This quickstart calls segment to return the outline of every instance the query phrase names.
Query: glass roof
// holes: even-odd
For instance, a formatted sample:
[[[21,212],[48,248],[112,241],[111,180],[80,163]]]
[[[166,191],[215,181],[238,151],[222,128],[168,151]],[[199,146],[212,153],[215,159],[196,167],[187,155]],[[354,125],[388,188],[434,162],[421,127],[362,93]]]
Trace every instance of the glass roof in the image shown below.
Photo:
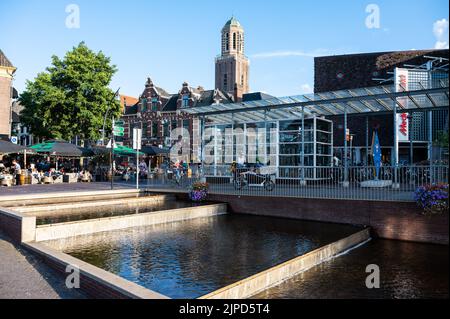
[[[395,105],[398,112],[409,110],[415,110],[435,108],[449,108],[449,84],[447,78],[439,82],[435,88],[396,92],[394,85],[342,90],[331,92],[318,93],[254,101],[225,104],[214,104],[209,106],[195,107],[182,110],[187,113],[198,116],[203,116],[210,122],[221,124],[241,122],[253,122],[272,121],[302,117],[302,107],[307,117],[313,114],[320,116],[329,116],[347,114],[358,114],[382,112],[392,112]]]

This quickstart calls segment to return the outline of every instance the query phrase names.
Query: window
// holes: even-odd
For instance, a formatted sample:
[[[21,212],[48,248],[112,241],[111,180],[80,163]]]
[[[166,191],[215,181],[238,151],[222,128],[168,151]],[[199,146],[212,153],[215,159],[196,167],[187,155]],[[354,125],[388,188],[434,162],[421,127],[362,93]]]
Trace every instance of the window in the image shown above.
[[[149,135],[147,133],[148,128],[148,124],[146,123],[142,123],[142,137],[145,138]]]
[[[152,111],[158,111],[158,98],[154,97],[156,98],[152,98]]]
[[[236,50],[237,46],[237,42],[236,33],[233,33],[233,49]]]
[[[228,91],[228,82],[227,75],[225,72],[223,82],[223,89],[224,91]]]
[[[225,51],[229,51],[229,33],[226,33],[225,46]]]
[[[189,107],[189,95],[185,94],[184,94],[182,98],[182,107]]]
[[[244,76],[242,73],[241,78],[241,85],[244,86]]]
[[[152,121],[152,137],[157,137],[158,135],[158,122],[154,121],[153,123]]]
[[[168,120],[164,120],[163,129],[163,137],[168,137],[170,136],[169,127],[169,122]]]
[[[147,109],[147,100],[145,97],[143,100],[142,98],[141,112],[145,112]]]

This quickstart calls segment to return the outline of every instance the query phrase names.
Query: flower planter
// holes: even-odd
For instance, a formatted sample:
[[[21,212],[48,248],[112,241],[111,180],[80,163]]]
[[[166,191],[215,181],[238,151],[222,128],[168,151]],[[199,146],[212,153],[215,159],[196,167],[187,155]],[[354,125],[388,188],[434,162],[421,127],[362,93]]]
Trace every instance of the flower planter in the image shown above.
[[[435,215],[442,214],[448,212],[449,202],[448,188],[448,184],[435,184],[431,185],[427,185],[421,186],[417,188],[414,194],[414,198],[416,202],[423,210],[424,214],[429,215]]]
[[[194,183],[191,188],[189,194],[189,198],[194,202],[201,202],[206,200],[208,195],[208,184],[204,183]]]
[[[194,190],[189,193],[189,195],[190,199],[194,202],[200,202],[205,201],[208,195],[208,192],[205,190]]]

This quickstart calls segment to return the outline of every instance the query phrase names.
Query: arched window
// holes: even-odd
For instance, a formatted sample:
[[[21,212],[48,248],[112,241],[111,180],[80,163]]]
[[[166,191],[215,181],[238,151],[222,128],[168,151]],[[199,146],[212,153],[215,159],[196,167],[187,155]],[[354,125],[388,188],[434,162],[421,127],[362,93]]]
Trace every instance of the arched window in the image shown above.
[[[229,51],[229,33],[226,33],[225,40],[225,51]]]

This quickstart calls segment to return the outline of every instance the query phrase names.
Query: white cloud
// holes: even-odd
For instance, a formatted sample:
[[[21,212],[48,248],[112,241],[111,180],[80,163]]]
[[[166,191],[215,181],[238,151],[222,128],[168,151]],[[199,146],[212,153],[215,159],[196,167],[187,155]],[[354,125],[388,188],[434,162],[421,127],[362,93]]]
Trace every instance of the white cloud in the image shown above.
[[[313,93],[313,88],[307,83],[303,84],[302,84],[300,88],[302,94],[306,94]]]
[[[433,24],[433,33],[436,39],[435,48],[436,49],[448,49],[449,47],[449,22],[447,19],[443,18],[444,19],[438,20]]]
[[[299,51],[293,50],[295,51],[286,50],[288,51],[276,51],[259,53],[251,55],[251,57],[256,59],[259,58],[268,58],[289,57],[314,57],[322,55],[327,55],[331,54],[327,51],[329,50],[320,49],[312,52]]]

